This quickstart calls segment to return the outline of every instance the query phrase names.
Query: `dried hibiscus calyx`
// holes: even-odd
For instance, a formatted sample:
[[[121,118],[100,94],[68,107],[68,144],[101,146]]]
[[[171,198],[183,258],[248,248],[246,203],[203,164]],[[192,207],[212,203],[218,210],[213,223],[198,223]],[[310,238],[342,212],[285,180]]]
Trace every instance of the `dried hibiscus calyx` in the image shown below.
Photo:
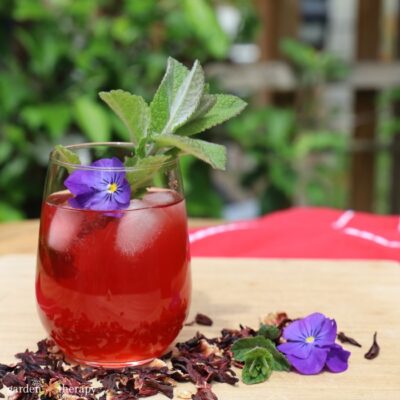
[[[377,332],[375,332],[373,338],[373,343],[371,347],[368,351],[364,356],[366,359],[370,360],[374,359],[378,356],[380,351],[380,347],[377,342]]]
[[[232,367],[240,368],[243,382],[247,384],[254,384],[267,380],[273,371],[289,371],[293,366],[299,373],[310,374],[317,373],[325,368],[333,372],[345,371],[350,353],[335,343],[336,336],[336,322],[320,313],[314,313],[305,318],[290,320],[285,312],[270,315],[263,323],[258,331],[246,326],[239,325],[239,329],[223,329],[218,337],[209,338],[199,332],[188,340],[178,343],[165,355],[144,366],[119,369],[108,369],[87,367],[69,364],[52,340],[43,340],[38,343],[38,348],[35,352],[27,350],[16,355],[18,362],[9,366],[0,363],[0,387],[18,388],[27,386],[39,386],[39,391],[27,397],[16,392],[11,399],[16,400],[22,399],[71,400],[134,400],[162,393],[167,398],[174,398],[174,388],[180,383],[190,382],[194,384],[197,392],[177,389],[175,395],[181,399],[208,400],[218,400],[212,389],[212,383],[217,382],[235,385],[239,380]],[[365,357],[371,359],[380,354],[375,333],[373,345]]]
[[[217,400],[217,398],[215,394],[212,391],[210,387],[206,387],[202,388],[198,388],[196,394],[192,396],[192,400]]]
[[[213,322],[211,318],[204,314],[198,313],[195,317],[195,322],[200,325],[208,326],[212,326]]]
[[[206,326],[212,326],[213,324],[213,320],[205,314],[197,313],[194,320],[185,324],[185,326],[191,326],[195,324]]]
[[[337,336],[338,340],[342,343],[348,343],[354,346],[362,348],[361,347],[363,346],[353,338],[352,338],[348,336],[343,332],[339,332]]]

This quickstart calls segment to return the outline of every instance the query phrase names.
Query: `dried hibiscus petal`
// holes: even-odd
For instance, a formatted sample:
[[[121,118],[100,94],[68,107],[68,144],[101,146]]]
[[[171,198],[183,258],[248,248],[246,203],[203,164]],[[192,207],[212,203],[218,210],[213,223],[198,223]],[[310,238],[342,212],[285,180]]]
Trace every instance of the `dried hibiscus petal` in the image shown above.
[[[211,390],[211,389],[207,387],[205,388],[198,388],[196,394],[195,393],[192,397],[192,400],[218,400],[216,396]]]
[[[212,326],[213,322],[211,318],[204,314],[198,313],[195,317],[195,322],[200,325],[208,326]]]
[[[370,360],[374,359],[378,356],[380,351],[380,347],[377,342],[377,332],[375,332],[373,338],[373,343],[371,347],[368,351],[364,356],[366,359]]]
[[[350,344],[361,348],[363,346],[353,338],[352,338],[348,336],[343,332],[339,332],[337,336],[338,340],[342,343],[348,343]]]

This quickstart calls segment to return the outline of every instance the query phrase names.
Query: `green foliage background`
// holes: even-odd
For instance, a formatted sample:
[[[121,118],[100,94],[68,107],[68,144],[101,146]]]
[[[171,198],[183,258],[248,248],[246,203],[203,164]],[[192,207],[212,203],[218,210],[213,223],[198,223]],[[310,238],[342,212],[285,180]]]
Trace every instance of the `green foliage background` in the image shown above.
[[[128,140],[128,133],[118,120],[97,98],[98,91],[121,88],[143,96],[147,99],[153,94],[164,72],[168,55],[190,64],[196,58],[203,62],[224,58],[230,46],[229,40],[218,24],[214,10],[206,0],[148,0],[144,1],[80,0],[1,0],[0,6],[0,221],[38,216],[41,200],[44,176],[49,151],[56,144],[89,141]],[[208,168],[201,168],[198,179],[207,181]],[[193,162],[184,164],[184,171],[188,174]],[[190,205],[190,190],[189,186],[189,210],[197,208]],[[199,209],[196,214],[204,214],[205,210]],[[210,191],[211,201],[216,201]],[[218,207],[213,209],[219,214]]]
[[[98,98],[97,92],[120,88],[137,94],[149,101],[160,81],[169,55],[190,66],[196,57],[202,64],[226,59],[232,42],[218,24],[215,9],[216,0],[1,0],[0,5],[0,222],[29,217],[38,217],[49,152],[54,145],[88,141],[129,140],[128,132],[117,118]],[[292,40],[282,42],[282,50],[293,67],[298,82],[295,105],[289,109],[267,107],[255,109],[250,106],[239,118],[204,135],[202,139],[225,143],[235,142],[253,167],[238,172],[237,183],[248,195],[259,198],[262,212],[268,212],[295,204],[345,206],[347,145],[342,134],[329,129],[329,110],[321,109],[321,95],[326,81],[342,79],[347,73],[346,66],[333,56]],[[211,183],[209,167],[190,157],[184,157],[181,162],[189,216],[220,217],[224,201]],[[258,27],[257,13],[248,0],[231,0],[241,13],[242,21],[235,42],[254,42]],[[213,92],[218,92],[218,82],[211,82]]]

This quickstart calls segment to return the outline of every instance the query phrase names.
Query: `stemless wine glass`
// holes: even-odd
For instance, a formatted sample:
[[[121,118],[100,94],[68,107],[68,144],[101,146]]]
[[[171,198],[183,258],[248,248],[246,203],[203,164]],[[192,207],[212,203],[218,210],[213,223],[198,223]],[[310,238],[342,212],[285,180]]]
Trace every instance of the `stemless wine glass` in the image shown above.
[[[190,264],[186,212],[178,161],[174,159],[155,165],[148,162],[144,168],[124,167],[122,162],[126,156],[132,156],[133,145],[129,143],[91,143],[66,147],[79,156],[82,164],[73,164],[63,161],[59,151],[54,150],[50,156],[41,215],[36,283],[36,294],[40,318],[51,337],[70,359],[86,364],[113,368],[147,363],[165,352],[179,333],[187,316],[191,295]],[[130,194],[124,194],[125,207],[116,209],[97,199],[99,187],[107,187],[106,199],[119,191],[118,185],[124,179],[129,180]],[[82,191],[79,197],[66,188],[73,175],[76,191]],[[96,163],[95,160],[115,160],[119,163]],[[89,186],[94,193],[86,194]],[[90,203],[92,207],[79,207]]]

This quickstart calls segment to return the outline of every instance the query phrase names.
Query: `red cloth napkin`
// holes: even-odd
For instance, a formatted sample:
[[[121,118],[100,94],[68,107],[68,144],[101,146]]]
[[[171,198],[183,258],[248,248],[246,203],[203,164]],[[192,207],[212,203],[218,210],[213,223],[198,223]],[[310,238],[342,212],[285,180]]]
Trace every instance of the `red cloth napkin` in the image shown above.
[[[257,219],[230,223],[213,227],[192,230],[190,234],[191,248],[192,255],[198,257],[241,257],[276,258],[306,258],[329,259],[375,259],[400,260],[400,237],[399,216],[381,216],[365,213],[324,208],[294,208],[274,213]]]

